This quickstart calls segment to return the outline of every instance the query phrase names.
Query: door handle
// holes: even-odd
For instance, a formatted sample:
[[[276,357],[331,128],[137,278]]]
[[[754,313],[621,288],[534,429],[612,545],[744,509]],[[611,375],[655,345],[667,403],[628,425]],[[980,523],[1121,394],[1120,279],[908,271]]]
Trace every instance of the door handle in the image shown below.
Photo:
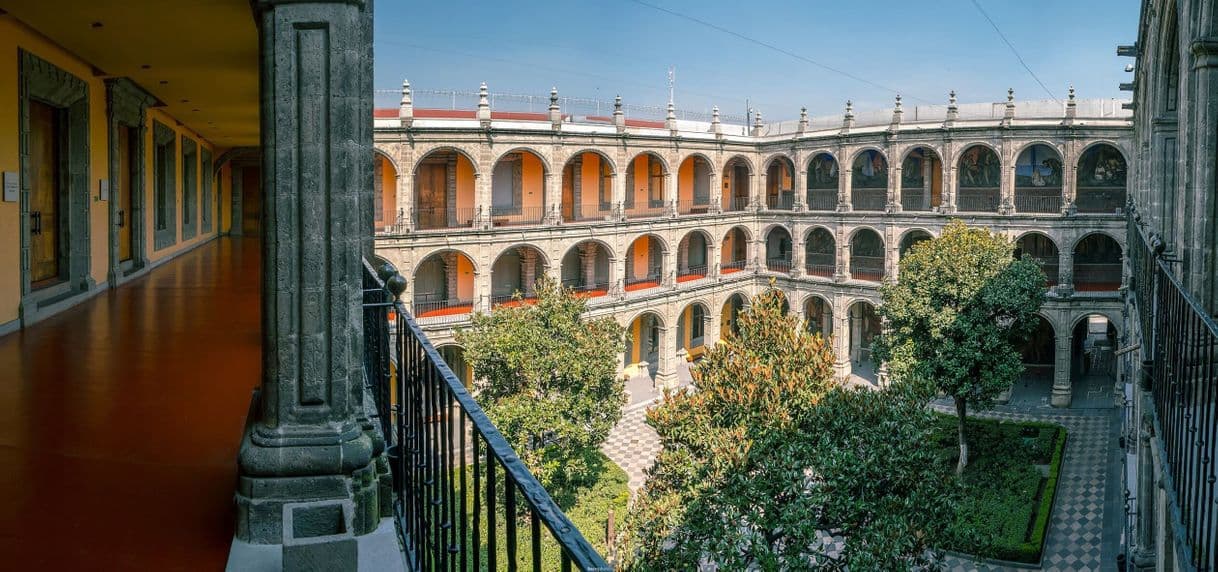
[[[30,235],[40,235],[42,231],[41,217],[42,213],[39,211],[34,211],[30,213]]]
[[[117,227],[121,228],[125,226],[125,211],[121,209],[117,211]]]

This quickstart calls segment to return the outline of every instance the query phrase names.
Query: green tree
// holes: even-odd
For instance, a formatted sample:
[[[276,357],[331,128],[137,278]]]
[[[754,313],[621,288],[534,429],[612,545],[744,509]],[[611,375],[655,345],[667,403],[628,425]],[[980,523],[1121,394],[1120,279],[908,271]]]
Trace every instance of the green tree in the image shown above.
[[[456,333],[473,368],[478,402],[543,486],[563,490],[583,483],[596,470],[587,464],[588,451],[595,451],[621,417],[626,398],[623,380],[617,375],[617,357],[623,345],[624,329],[611,318],[587,320],[582,317],[587,301],[545,278],[538,281],[536,303],[497,308],[493,313],[474,315],[471,326]]]
[[[874,359],[887,362],[891,376],[919,384],[931,394],[940,393],[953,397],[958,419],[959,458],[956,471],[961,474],[969,461],[965,419],[968,406],[987,408],[998,394],[1010,387],[1023,370],[1018,345],[1024,342],[1035,328],[1035,313],[1040,306],[1047,288],[1044,274],[1034,261],[1014,259],[1012,242],[988,230],[968,227],[959,220],[950,222],[939,237],[915,245],[900,262],[899,281],[881,286],[883,303],[878,310],[888,327],[872,344]]]
[[[820,334],[808,334],[795,317],[783,314],[781,296],[773,291],[760,294],[740,317],[739,332],[717,343],[693,371],[695,389],[672,392],[647,417],[660,435],[663,448],[628,516],[623,553],[635,570],[693,569],[695,562],[712,561],[721,569],[892,569],[916,567],[928,561],[934,535],[947,527],[952,513],[945,487],[954,481],[939,468],[933,447],[927,447],[933,426],[923,403],[898,389],[883,392],[847,389],[835,383],[830,352]],[[840,552],[825,540],[830,536],[844,543]]]

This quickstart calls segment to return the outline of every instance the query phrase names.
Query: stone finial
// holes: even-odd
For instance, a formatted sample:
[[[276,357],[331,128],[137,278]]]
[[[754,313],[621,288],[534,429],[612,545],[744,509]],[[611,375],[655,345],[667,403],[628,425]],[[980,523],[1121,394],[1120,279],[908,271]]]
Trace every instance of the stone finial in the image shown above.
[[[809,120],[806,105],[805,107],[801,107],[801,109],[798,127],[798,132],[803,133],[807,131],[809,124]]]
[[[847,100],[843,120],[843,129],[847,130],[853,127],[855,122],[853,110],[853,105],[851,100]]]
[[[1005,106],[1003,122],[1003,126],[1009,126],[1015,115],[1014,92],[1013,88],[1009,88],[1007,94],[1007,100]]]
[[[673,102],[669,101],[666,108],[665,127],[669,130],[673,132],[677,131],[677,127],[675,110],[675,106]]]
[[[892,120],[892,125],[899,125],[902,121],[903,116],[902,103],[902,99],[900,94],[895,95],[895,101]]]
[[[491,119],[491,113],[490,109],[488,88],[486,83],[482,82],[479,89],[479,99],[477,113],[477,119],[482,123],[483,127],[489,127]]]
[[[752,131],[752,136],[760,136],[763,132],[763,128],[762,115],[760,111],[756,111]]]
[[[399,109],[399,118],[403,127],[409,127],[413,121],[413,105],[410,85],[408,81],[404,78],[402,88],[402,97]]]
[[[1069,124],[1073,123],[1077,113],[1077,105],[1074,86],[1071,84],[1068,89],[1068,97],[1065,110],[1065,121],[1062,123]]]
[[[625,131],[625,122],[621,95],[615,96],[613,116],[613,123],[620,134]]]
[[[946,114],[945,125],[951,125],[958,117],[958,112],[956,92],[953,90],[949,92],[949,100]]]
[[[711,131],[718,137],[722,137],[722,128],[719,108],[713,105],[712,112]]]
[[[554,129],[560,129],[562,120],[561,110],[560,110],[558,94],[556,87],[552,87],[550,94],[550,102],[548,110],[549,118]]]

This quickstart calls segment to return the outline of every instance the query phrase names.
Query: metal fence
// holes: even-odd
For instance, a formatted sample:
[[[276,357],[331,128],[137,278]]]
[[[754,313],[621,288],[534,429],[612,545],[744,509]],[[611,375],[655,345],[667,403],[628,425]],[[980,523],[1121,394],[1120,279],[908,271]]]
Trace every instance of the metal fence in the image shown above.
[[[607,571],[611,569],[538,482],[435,349],[399,299],[406,281],[390,267],[377,272],[364,260],[364,322],[365,368],[369,389],[374,398],[379,427],[387,445],[393,479],[394,512],[411,570],[515,570],[523,566],[539,572],[544,567],[543,553],[557,551],[562,570]]]

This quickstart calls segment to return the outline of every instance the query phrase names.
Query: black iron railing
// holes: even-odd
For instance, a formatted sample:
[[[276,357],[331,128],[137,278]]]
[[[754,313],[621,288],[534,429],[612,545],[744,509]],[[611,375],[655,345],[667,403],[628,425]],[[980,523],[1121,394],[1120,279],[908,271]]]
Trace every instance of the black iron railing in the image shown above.
[[[1054,195],[1046,194],[1035,191],[1024,191],[1017,188],[1014,197],[1014,204],[1016,212],[1021,213],[1044,213],[1049,214],[1061,212],[1062,198],[1060,194]]]
[[[722,264],[720,272],[722,274],[740,271],[745,269],[747,265],[747,260],[743,259],[736,260],[733,260]]]
[[[1000,202],[999,191],[995,189],[990,191],[966,189],[960,189],[957,199],[957,210],[964,212],[997,212]]]
[[[611,204],[606,203],[591,205],[587,204],[581,205],[565,205],[563,213],[563,222],[570,222],[603,221],[612,216],[614,211]]]
[[[915,189],[917,190],[907,191],[903,190],[901,194],[901,200],[902,210],[907,211],[931,211],[930,199],[929,195],[924,197],[922,189]]]
[[[884,257],[857,255],[853,255],[850,260],[850,270],[852,279],[877,282],[882,281],[884,274]]]
[[[659,217],[667,215],[670,211],[661,201],[658,205],[652,202],[645,206],[635,206],[627,207],[625,211],[626,218],[631,219]]]
[[[456,208],[436,207],[423,207],[414,209],[413,216],[416,230],[422,231],[455,228],[471,227],[477,212],[477,208],[469,207]]]
[[[792,260],[788,257],[779,257],[775,258],[768,258],[766,261],[766,266],[768,270],[772,272],[789,273],[792,268]]]
[[[598,296],[607,292],[611,283],[607,280],[589,282],[585,282],[583,278],[574,278],[562,279],[562,286],[572,291],[577,294],[581,294],[593,296]]]
[[[702,200],[679,200],[677,203],[678,214],[685,215],[693,215],[706,214],[710,212],[711,206],[707,198]]]
[[[767,196],[767,203],[766,205],[768,210],[792,210],[794,207],[794,196],[789,193],[784,193],[777,195],[773,195]]]
[[[691,265],[682,269],[678,269],[677,274],[678,281],[687,281],[698,278],[705,277],[708,272],[708,266],[704,264],[700,265]]]
[[[742,197],[738,196],[729,198],[724,206],[724,210],[730,212],[736,212],[745,210],[748,206],[749,202],[749,197]]]
[[[836,270],[836,257],[834,253],[829,253],[807,252],[805,255],[805,270],[808,275],[832,278]]]
[[[1130,218],[1130,286],[1140,319],[1141,343],[1150,345],[1144,352],[1144,381],[1153,395],[1156,432],[1162,443],[1169,495],[1178,509],[1179,525],[1187,542],[1187,558],[1196,570],[1214,570],[1216,566],[1215,539],[1218,532],[1218,500],[1214,483],[1215,444],[1218,440],[1218,343],[1218,324],[1182,286],[1162,255],[1161,241],[1144,235]]]
[[[631,275],[627,276],[623,283],[624,287],[629,288],[642,285],[651,285],[647,287],[653,287],[658,286],[661,280],[661,271],[658,269],[652,269],[646,274],[641,276]]]
[[[1126,202],[1126,191],[1122,188],[1080,188],[1077,192],[1075,203],[1076,211],[1080,213],[1099,214],[1120,214],[1125,206]]]
[[[874,189],[866,190],[861,189],[859,190],[854,190],[851,197],[852,203],[852,209],[856,211],[884,211],[887,198],[887,191],[883,189],[875,190]]]
[[[380,428],[387,445],[393,479],[393,509],[411,570],[544,570],[543,554],[557,551],[561,570],[608,571],[612,569],[593,548],[526,467],[419,328],[399,298],[406,281],[390,267],[376,272],[364,261],[364,321],[365,369]]]
[[[836,211],[838,204],[838,195],[836,191],[815,191],[809,190],[806,194],[807,209],[811,211]]]
[[[507,206],[491,207],[490,212],[492,225],[498,227],[504,226],[533,225],[543,222],[545,215],[545,207],[535,206],[526,207],[518,205],[513,206]]]

